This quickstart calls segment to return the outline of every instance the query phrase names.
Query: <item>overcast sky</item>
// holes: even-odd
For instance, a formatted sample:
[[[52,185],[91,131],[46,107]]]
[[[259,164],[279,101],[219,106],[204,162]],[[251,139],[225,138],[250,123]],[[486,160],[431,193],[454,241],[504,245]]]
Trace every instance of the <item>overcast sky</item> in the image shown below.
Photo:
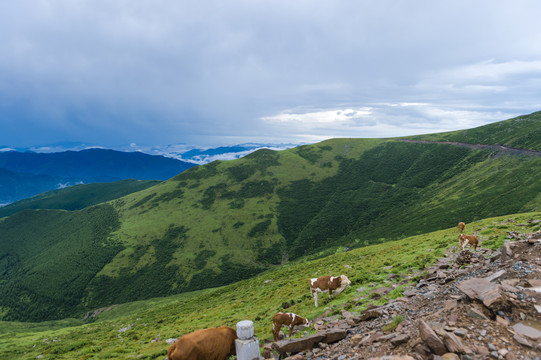
[[[280,143],[309,143],[335,137],[390,137],[470,128],[541,110],[541,1],[376,0],[326,1],[280,0],[212,1],[148,0],[5,0],[0,2],[0,145],[18,147],[73,141],[112,147],[133,143],[158,145],[182,143],[213,146],[251,142]]]

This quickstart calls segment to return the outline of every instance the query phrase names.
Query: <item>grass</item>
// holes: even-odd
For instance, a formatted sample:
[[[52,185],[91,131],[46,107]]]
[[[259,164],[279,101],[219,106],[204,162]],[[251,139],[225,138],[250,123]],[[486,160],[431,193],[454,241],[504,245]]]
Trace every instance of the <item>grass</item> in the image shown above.
[[[456,246],[458,230],[454,227],[395,241],[364,247],[313,260],[301,260],[277,267],[259,275],[227,286],[119,305],[108,312],[102,313],[89,324],[75,319],[37,323],[0,322],[0,359],[35,359],[39,354],[44,359],[163,359],[168,345],[163,341],[200,328],[225,325],[234,326],[239,321],[249,319],[254,321],[256,335],[261,339],[272,338],[271,327],[273,313],[284,310],[283,305],[287,304],[287,311],[312,319],[325,314],[339,314],[343,307],[356,314],[372,304],[383,304],[391,298],[400,296],[403,289],[408,283],[406,278],[420,274],[422,270],[444,255],[450,247]],[[508,231],[533,232],[540,228],[538,224],[529,224],[527,220],[541,218],[541,212],[496,217],[467,224],[466,232],[479,234],[483,247],[499,248]],[[324,275],[336,275],[346,273],[352,282],[352,286],[332,300],[322,295],[320,307],[315,308],[308,290],[308,278]],[[375,288],[394,286],[396,290],[377,300],[371,296]],[[389,273],[400,274],[395,282],[386,281]],[[160,341],[154,341],[159,334]]]

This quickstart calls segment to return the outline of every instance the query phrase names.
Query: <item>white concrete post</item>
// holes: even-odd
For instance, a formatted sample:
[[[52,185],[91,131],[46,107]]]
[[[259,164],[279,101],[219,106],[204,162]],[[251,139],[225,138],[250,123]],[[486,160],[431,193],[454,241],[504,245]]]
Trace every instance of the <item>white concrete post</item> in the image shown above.
[[[238,360],[260,360],[259,343],[258,338],[254,336],[254,326],[252,321],[248,320],[244,320],[237,323],[237,333],[238,339],[235,340],[236,351]]]

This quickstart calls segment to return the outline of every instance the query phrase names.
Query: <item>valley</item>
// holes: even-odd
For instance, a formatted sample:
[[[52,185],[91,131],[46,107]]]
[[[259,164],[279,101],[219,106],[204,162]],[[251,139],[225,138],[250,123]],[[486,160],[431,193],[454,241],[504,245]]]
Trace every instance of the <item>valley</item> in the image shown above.
[[[541,185],[537,178],[541,171],[541,113],[535,113],[478,128],[448,133],[386,139],[334,139],[281,151],[262,149],[236,160],[215,162],[190,168],[162,182],[126,182],[115,188],[110,184],[96,191],[87,186],[45,195],[7,207],[0,221],[0,315],[1,323],[0,354],[20,358],[121,358],[138,357],[155,359],[165,354],[163,339],[203,327],[234,324],[241,319],[253,319],[258,336],[268,337],[268,321],[277,310],[289,309],[314,319],[327,311],[323,306],[314,310],[305,282],[311,277],[347,272],[354,288],[365,288],[366,301],[354,301],[354,290],[325,303],[334,315],[354,307],[356,312],[401,296],[405,287],[415,285],[423,271],[457,244],[457,221],[465,221],[469,233],[478,233],[485,248],[496,249],[502,246],[509,232],[524,231],[519,225],[539,216],[541,209]],[[401,275],[392,292],[371,302],[370,291],[385,284],[390,270]],[[538,231],[540,226],[534,222],[527,230]]]

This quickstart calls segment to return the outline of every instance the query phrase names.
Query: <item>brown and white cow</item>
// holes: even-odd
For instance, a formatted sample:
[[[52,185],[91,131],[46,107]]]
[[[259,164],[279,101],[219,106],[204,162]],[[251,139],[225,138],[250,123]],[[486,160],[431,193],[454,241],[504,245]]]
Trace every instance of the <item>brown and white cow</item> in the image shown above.
[[[237,338],[236,331],[232,328],[223,325],[222,327],[202,329],[183,335],[174,343],[170,346],[167,352],[167,360],[227,360],[231,355],[236,355],[235,342]]]
[[[289,337],[291,337],[293,330],[294,326],[299,325],[304,325],[309,326],[309,321],[305,318],[297,315],[293,313],[287,313],[279,312],[273,316],[273,332],[274,340],[277,341],[279,340],[279,334],[281,327],[285,325],[289,327]]]
[[[465,227],[465,223],[463,222],[459,222],[458,225],[459,232],[462,234],[464,231]]]
[[[333,294],[340,294],[345,288],[351,284],[351,282],[346,275],[342,275],[338,277],[330,276],[322,276],[318,278],[314,278],[310,279],[310,288],[311,294],[314,298],[315,302],[315,306],[318,307],[318,294],[324,292],[328,292],[330,298]]]
[[[459,245],[464,251],[467,244],[474,248],[474,251],[476,251],[479,244],[479,241],[477,237],[473,235],[460,234],[458,237],[459,243]]]

